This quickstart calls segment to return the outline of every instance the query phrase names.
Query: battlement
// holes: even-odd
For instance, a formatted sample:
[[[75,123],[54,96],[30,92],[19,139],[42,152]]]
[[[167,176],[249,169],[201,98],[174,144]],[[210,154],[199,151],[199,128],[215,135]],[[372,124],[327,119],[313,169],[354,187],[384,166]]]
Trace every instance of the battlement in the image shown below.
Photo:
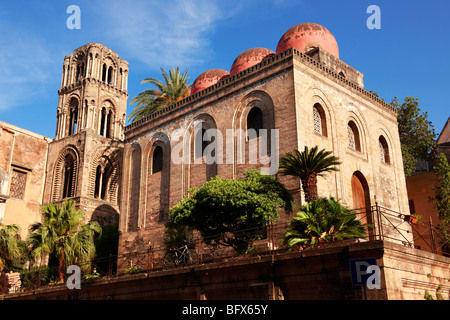
[[[211,86],[157,111],[144,118],[132,123],[125,127],[125,133],[129,132],[161,116],[171,112],[203,98],[235,83],[258,73],[263,70],[279,64],[289,60],[295,59],[312,68],[328,78],[361,95],[377,104],[386,111],[396,113],[396,109],[391,105],[365,89],[359,84],[343,76],[338,69],[327,66],[316,58],[306,53],[302,53],[294,48],[290,48],[263,61],[249,68],[227,78]],[[340,65],[346,65],[356,72],[360,73],[343,62]],[[331,57],[339,61],[339,59]]]

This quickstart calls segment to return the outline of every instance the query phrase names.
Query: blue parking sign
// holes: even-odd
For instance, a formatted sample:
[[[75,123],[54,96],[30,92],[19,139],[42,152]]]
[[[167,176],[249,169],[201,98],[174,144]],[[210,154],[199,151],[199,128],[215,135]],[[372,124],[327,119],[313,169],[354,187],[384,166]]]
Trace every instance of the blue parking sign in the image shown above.
[[[361,286],[366,285],[367,281],[367,279],[373,274],[365,272],[370,265],[375,265],[376,267],[376,259],[374,258],[361,258],[357,259],[350,259],[350,269],[351,275],[352,285],[357,286]]]

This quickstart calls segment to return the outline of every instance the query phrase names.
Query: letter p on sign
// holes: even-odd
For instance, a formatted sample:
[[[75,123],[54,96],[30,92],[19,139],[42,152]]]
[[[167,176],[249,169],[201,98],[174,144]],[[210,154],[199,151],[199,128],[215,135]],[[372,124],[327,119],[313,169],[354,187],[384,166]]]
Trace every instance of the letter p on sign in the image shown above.
[[[367,285],[367,289],[380,289],[380,268],[376,264],[376,258],[362,258],[360,259],[350,259],[350,269],[351,273],[352,285],[356,286],[360,286]]]

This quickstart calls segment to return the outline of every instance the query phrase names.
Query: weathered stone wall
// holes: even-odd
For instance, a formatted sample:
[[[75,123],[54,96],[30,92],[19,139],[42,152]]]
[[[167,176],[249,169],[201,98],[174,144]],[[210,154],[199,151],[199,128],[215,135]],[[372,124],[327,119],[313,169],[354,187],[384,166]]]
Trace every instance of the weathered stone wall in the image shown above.
[[[27,236],[29,226],[34,223],[40,221],[40,207],[42,204],[42,197],[46,172],[46,163],[47,159],[48,145],[51,139],[0,121],[0,148],[1,152],[0,161],[0,196],[4,195],[6,202],[0,203],[4,210],[0,206],[0,218],[3,224],[16,224],[20,226],[20,234],[23,240]]]
[[[130,129],[126,135],[122,202],[121,227],[122,237],[128,239],[120,244],[130,243],[130,247],[120,249],[121,254],[133,249],[128,229],[131,219],[136,219],[136,209],[139,213],[138,224],[140,235],[147,233],[155,235],[155,226],[159,231],[167,220],[167,209],[181,200],[190,188],[200,186],[215,175],[225,178],[242,177],[246,170],[267,167],[259,157],[253,164],[249,164],[249,151],[254,145],[245,140],[245,163],[237,164],[237,152],[233,142],[228,139],[227,130],[246,130],[247,114],[254,105],[263,111],[263,127],[269,129],[268,136],[272,138],[270,129],[279,129],[280,144],[278,154],[283,154],[292,150],[296,144],[295,127],[295,118],[291,116],[295,112],[293,90],[292,71],[289,63],[285,63],[265,73],[257,73],[250,79],[244,79],[222,91],[203,97],[178,109],[154,119],[145,125]],[[195,158],[195,121],[202,122],[205,129],[217,128],[223,138],[222,142],[223,152],[217,152],[217,164],[206,165],[205,158]],[[164,147],[164,163],[168,166],[154,176],[151,171],[153,150],[156,143]],[[298,180],[286,177],[280,177],[294,193],[298,193]],[[185,129],[188,134],[178,141],[173,135],[177,129]],[[191,160],[178,163],[174,159],[179,151]],[[132,150],[141,150],[140,160],[134,159]],[[161,243],[161,238],[151,237],[155,246]],[[140,180],[139,196],[136,196],[136,180]],[[168,203],[160,212],[161,202]],[[135,162],[141,162],[140,168],[131,164]],[[160,211],[158,218],[154,218],[156,211]],[[161,174],[166,178],[161,182]],[[261,138],[256,138],[257,145]],[[274,164],[278,166],[277,157]]]
[[[168,183],[163,186],[155,180],[160,190],[169,193],[169,208],[186,196],[188,188],[200,186],[216,173],[222,178],[240,178],[245,170],[264,168],[263,158],[258,158],[255,164],[250,164],[249,153],[261,139],[245,140],[245,157],[239,158],[236,144],[227,143],[226,131],[231,129],[247,131],[247,115],[254,106],[262,110],[264,129],[278,129],[278,151],[273,151],[278,157],[271,157],[278,163],[279,157],[295,149],[302,150],[304,146],[324,148],[340,158],[342,162],[339,172],[327,174],[319,178],[319,195],[328,197],[332,196],[353,208],[354,204],[351,181],[352,175],[357,174],[367,183],[367,205],[379,204],[397,212],[407,212],[408,206],[400,145],[397,129],[396,114],[392,107],[368,93],[356,84],[338,76],[336,67],[329,69],[313,59],[294,50],[288,50],[200,92],[145,119],[128,126],[126,131],[121,220],[120,228],[123,235],[130,231],[127,227],[131,219],[135,219],[141,234],[159,224],[147,218],[159,205],[160,200],[150,171],[153,147],[157,140],[170,152],[171,158]],[[216,165],[195,164],[195,121],[202,122],[206,128],[217,128],[223,135],[223,154],[219,155],[222,162]],[[293,193],[297,207],[303,202],[299,179],[278,175],[276,176]],[[313,106],[320,105],[324,119],[325,136],[314,132]],[[360,150],[349,149],[348,124],[351,120],[357,125]],[[387,142],[385,161],[380,158],[380,136]],[[139,156],[140,169],[131,164],[133,149],[141,152]],[[173,135],[178,129],[185,129],[186,134],[179,139]],[[142,186],[137,196],[135,188],[137,179]],[[174,161],[178,154],[187,157],[178,163]],[[363,77],[354,70],[354,76],[360,83]],[[119,252],[124,253],[131,249],[120,246]],[[329,57],[328,64],[337,62]],[[126,240],[131,244],[130,235]]]
[[[80,290],[68,290],[65,284],[41,289],[37,292],[31,292],[1,296],[0,299],[45,300],[62,299],[97,300],[125,300],[129,299],[172,300],[196,299],[207,300],[361,300],[424,300],[425,287],[435,297],[435,289],[441,284],[441,298],[449,300],[450,259],[444,257],[388,242],[375,241],[348,244],[338,243],[331,246],[298,252],[288,252],[275,255],[247,257],[239,260],[218,262],[191,267],[110,278],[82,281]],[[380,289],[365,289],[365,295],[362,286],[352,286],[349,260],[361,258],[375,258],[377,265],[380,269]]]

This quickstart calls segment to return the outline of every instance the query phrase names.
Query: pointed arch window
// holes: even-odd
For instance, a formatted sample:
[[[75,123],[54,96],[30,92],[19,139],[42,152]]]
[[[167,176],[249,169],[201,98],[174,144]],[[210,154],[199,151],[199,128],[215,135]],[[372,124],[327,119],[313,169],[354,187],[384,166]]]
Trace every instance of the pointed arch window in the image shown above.
[[[263,114],[260,108],[256,107],[253,107],[249,112],[247,118],[247,136],[249,140],[259,136],[260,134],[260,129],[263,129]],[[251,129],[256,131],[256,137],[255,135],[251,133]]]
[[[111,175],[112,169],[111,165],[108,163],[102,163],[97,166],[96,173],[95,190],[94,197],[99,199],[106,200],[107,200],[107,194],[109,179]],[[106,162],[107,160],[103,161]]]
[[[107,76],[107,83],[111,85],[112,84],[113,74],[113,68],[111,65],[108,69]]]
[[[63,176],[64,180],[63,185],[63,192],[62,197],[65,198],[72,197],[74,196],[74,192],[75,164],[75,160],[71,154],[67,154],[64,160],[64,169]]]
[[[100,193],[100,184],[102,172],[102,169],[100,165],[98,165],[96,169],[96,175],[95,186],[94,197],[97,198],[99,197]]]
[[[361,147],[359,131],[356,125],[353,121],[349,121],[348,124],[347,128],[348,134],[348,147],[353,150],[361,152]]]
[[[104,136],[108,138],[111,138],[111,125],[112,119],[113,113],[112,115],[112,110],[108,110],[110,111],[108,112],[105,126],[105,134]]]
[[[154,149],[153,153],[152,162],[152,174],[154,174],[162,171],[163,167],[163,149],[160,147],[162,146],[158,146]]]
[[[388,145],[386,139],[382,136],[380,136],[379,139],[379,153],[381,162],[386,164],[390,164],[390,160],[389,151]]]
[[[76,134],[77,130],[78,118],[78,100],[74,99],[70,102],[69,111],[69,130],[68,135],[71,135]]]
[[[102,69],[102,81],[105,82],[106,82],[107,78],[107,68],[106,64],[103,64]]]
[[[313,107],[313,118],[314,132],[322,136],[327,137],[327,127],[325,113],[323,107],[318,103],[316,103]]]
[[[206,148],[211,142],[208,138],[206,129],[202,127],[201,129],[199,128],[195,137],[195,158],[197,159],[203,157]]]
[[[101,135],[108,138],[111,138],[111,125],[113,114],[112,110],[107,110],[104,106],[101,111],[101,115],[99,133]]]

